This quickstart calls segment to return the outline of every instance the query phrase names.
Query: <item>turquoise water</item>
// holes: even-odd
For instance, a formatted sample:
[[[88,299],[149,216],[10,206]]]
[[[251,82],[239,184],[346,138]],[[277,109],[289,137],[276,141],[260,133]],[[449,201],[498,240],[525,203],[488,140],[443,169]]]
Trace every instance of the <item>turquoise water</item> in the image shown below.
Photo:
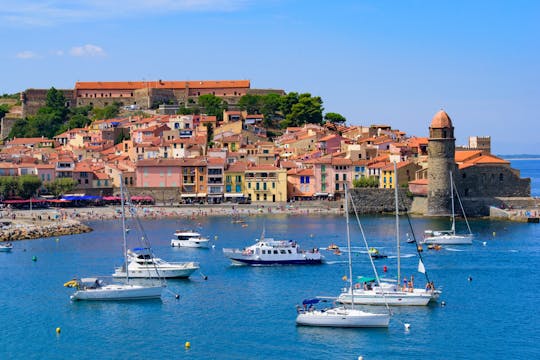
[[[538,285],[540,278],[540,225],[480,220],[472,220],[471,225],[476,238],[472,246],[451,246],[439,251],[424,251],[424,262],[430,276],[443,290],[442,300],[447,305],[416,308],[396,308],[389,329],[337,329],[296,327],[294,321],[296,316],[295,305],[305,298],[317,295],[336,296],[344,285],[341,279],[347,272],[346,258],[325,251],[329,263],[321,266],[255,268],[231,266],[221,252],[222,247],[241,247],[251,244],[265,225],[267,236],[284,237],[296,240],[304,247],[325,247],[332,243],[345,244],[345,219],[337,216],[280,216],[248,217],[248,228],[243,228],[226,218],[210,217],[197,219],[197,226],[213,239],[217,236],[214,250],[170,248],[169,242],[175,230],[191,224],[185,220],[144,221],[144,226],[158,256],[170,261],[197,260],[208,280],[196,272],[190,280],[168,281],[168,287],[172,293],[166,293],[163,300],[119,303],[72,303],[69,299],[72,290],[61,286],[72,277],[111,274],[114,266],[121,264],[120,223],[111,221],[89,223],[96,231],[87,234],[17,242],[12,253],[0,253],[0,309],[1,335],[0,359],[161,359],[167,358],[218,359],[358,359],[418,358],[443,359],[491,359],[496,358],[529,359],[538,358],[540,333]],[[394,217],[362,217],[370,245],[377,247],[390,258],[376,262],[379,272],[386,264],[389,276],[395,274]],[[413,245],[402,243],[402,264],[404,276],[415,275],[417,284],[421,282]],[[512,161],[524,176],[533,178],[533,193],[538,195],[539,161]],[[412,218],[417,236],[426,228],[448,228],[447,219]],[[371,274],[367,254],[357,253],[353,255],[355,274]],[[360,246],[358,230],[353,226],[353,246]],[[410,232],[405,218],[400,222],[403,233]],[[412,324],[409,332],[404,329],[404,322]],[[183,347],[186,341],[192,343],[189,351]],[[175,300],[173,293],[180,294],[180,300]],[[56,335],[57,326],[63,331]]]
[[[231,223],[229,218],[200,218],[200,226],[210,237],[218,236],[215,249],[179,249],[168,246],[172,233],[183,225],[180,220],[145,221],[144,226],[155,247],[157,255],[170,261],[197,260],[208,280],[195,273],[190,280],[168,281],[169,289],[181,296],[178,301],[168,292],[163,300],[122,303],[70,303],[71,290],[61,285],[75,275],[84,276],[110,274],[114,265],[120,264],[119,224],[115,222],[92,222],[95,232],[53,239],[17,242],[12,253],[0,253],[2,340],[0,359],[89,359],[148,358],[239,359],[248,358],[355,359],[361,355],[366,359],[431,357],[436,359],[451,358],[536,358],[540,350],[535,340],[540,338],[537,287],[540,276],[540,225],[472,220],[477,239],[473,245],[424,252],[426,268],[435,283],[443,287],[445,306],[396,309],[388,330],[307,328],[295,326],[295,305],[304,298],[316,295],[337,295],[343,285],[341,277],[347,273],[346,258],[325,251],[329,264],[314,266],[255,268],[231,266],[221,253],[221,247],[240,247],[251,243],[265,224],[267,236],[286,237],[297,240],[303,247],[326,246],[331,243],[345,245],[344,218],[333,216],[278,216],[249,218],[247,229]],[[394,217],[368,217],[362,219],[371,244],[389,255],[389,259],[377,261],[379,272],[386,264],[391,275],[395,270]],[[413,246],[404,243],[402,263],[405,275],[414,274],[418,284],[420,280]],[[413,222],[417,235],[426,228],[445,227],[446,221],[414,218]],[[355,274],[370,274],[368,257],[358,252],[354,257]],[[358,231],[353,228],[354,242],[359,247]],[[411,323],[410,331],[404,331],[403,322]],[[191,350],[183,349],[186,341],[191,342]],[[406,232],[406,220],[401,218],[401,226]],[[54,333],[57,326],[62,328],[61,335]]]

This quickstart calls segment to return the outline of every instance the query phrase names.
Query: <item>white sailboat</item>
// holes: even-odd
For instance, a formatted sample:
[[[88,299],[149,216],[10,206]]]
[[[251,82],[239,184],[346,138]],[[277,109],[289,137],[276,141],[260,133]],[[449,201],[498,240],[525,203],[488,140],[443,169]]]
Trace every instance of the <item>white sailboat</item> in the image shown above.
[[[310,299],[303,301],[304,308],[297,307],[298,314],[296,320],[296,325],[326,327],[388,327],[390,318],[390,314],[371,313],[354,308],[354,301],[350,307],[344,306],[334,306],[324,309],[315,309],[313,305],[319,303],[320,299]],[[348,261],[349,269],[349,280],[352,288],[352,265],[349,224],[348,199],[348,193],[346,188],[345,201],[345,207],[347,230]]]
[[[394,162],[395,190],[396,233],[397,253],[397,282],[378,281],[374,278],[359,277],[360,282],[353,288],[352,283],[339,295],[337,301],[344,304],[379,305],[402,306],[425,306],[432,300],[436,300],[439,296],[441,292],[434,289],[414,288],[414,283],[406,284],[402,287],[400,286],[401,272],[401,253],[399,229],[399,214],[397,170],[397,166]],[[424,266],[420,258],[418,271],[425,273]],[[357,215],[355,204],[353,202],[353,207]]]
[[[473,235],[466,217],[457,189],[456,192],[457,197],[468,228],[468,234],[457,234],[455,227],[455,217],[454,194],[455,185],[453,182],[452,172],[450,172],[451,195],[452,225],[451,230],[438,230],[440,231],[426,230],[424,233],[423,243],[427,244],[448,245],[468,245],[472,244]]]
[[[155,299],[159,299],[165,286],[161,281],[156,285],[148,285],[134,284],[130,282],[129,268],[126,270],[125,283],[113,284],[107,284],[102,278],[90,278],[74,279],[65,283],[64,286],[69,287],[73,287],[77,289],[75,293],[70,298],[75,301],[80,300],[105,301]],[[123,251],[126,263],[128,255],[125,218],[125,196],[123,188],[123,180],[121,175],[120,178],[122,224],[123,238]]]

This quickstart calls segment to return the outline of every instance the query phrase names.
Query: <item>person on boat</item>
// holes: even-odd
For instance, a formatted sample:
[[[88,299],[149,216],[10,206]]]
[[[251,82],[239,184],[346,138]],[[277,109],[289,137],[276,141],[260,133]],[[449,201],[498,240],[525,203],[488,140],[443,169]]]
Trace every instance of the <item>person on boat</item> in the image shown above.
[[[413,287],[414,289],[414,275],[411,275],[410,280],[412,289]]]
[[[403,291],[406,291],[407,290],[408,282],[407,278],[405,277],[403,280]]]

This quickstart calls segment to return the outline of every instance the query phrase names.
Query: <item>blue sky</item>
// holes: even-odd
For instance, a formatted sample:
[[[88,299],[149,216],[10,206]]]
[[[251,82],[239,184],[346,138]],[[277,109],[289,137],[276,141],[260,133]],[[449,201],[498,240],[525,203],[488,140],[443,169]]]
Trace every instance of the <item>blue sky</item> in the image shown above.
[[[0,0],[0,30],[2,37],[0,93],[13,93],[29,88],[73,88],[76,81],[189,80],[250,79],[253,88],[279,88],[287,91],[306,92],[323,97],[325,112],[339,112],[355,125],[388,124],[412,135],[427,136],[430,119],[442,107],[453,120],[458,144],[466,144],[469,135],[492,135],[493,152],[499,154],[540,153],[540,117],[536,107],[540,94],[540,1],[421,1],[407,0],[397,1],[212,0],[87,0],[83,1],[45,0]]]

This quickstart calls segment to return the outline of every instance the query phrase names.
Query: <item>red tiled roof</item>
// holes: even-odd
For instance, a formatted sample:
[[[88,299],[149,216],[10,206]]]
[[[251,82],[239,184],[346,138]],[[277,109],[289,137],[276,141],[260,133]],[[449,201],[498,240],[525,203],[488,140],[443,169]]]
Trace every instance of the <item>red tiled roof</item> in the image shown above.
[[[133,90],[147,88],[180,89],[191,88],[209,89],[207,88],[250,88],[250,80],[234,80],[212,81],[164,81],[158,80],[156,81],[133,81],[103,82],[99,81],[95,82],[76,82],[75,87],[76,90]]]

